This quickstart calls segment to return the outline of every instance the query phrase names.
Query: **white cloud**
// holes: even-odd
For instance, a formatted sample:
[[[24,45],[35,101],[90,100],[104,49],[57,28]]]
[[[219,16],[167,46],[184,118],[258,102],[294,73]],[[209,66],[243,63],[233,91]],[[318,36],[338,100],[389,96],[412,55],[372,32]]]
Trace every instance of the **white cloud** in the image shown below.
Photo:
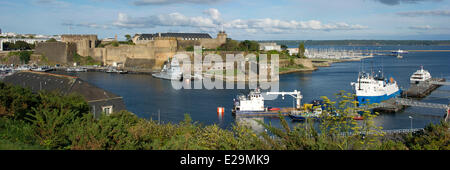
[[[176,13],[148,16],[149,17],[132,18],[127,15],[123,13],[119,13],[118,18],[112,25],[123,28],[152,28],[158,26],[175,26],[198,27],[202,27],[213,28],[217,26],[212,19],[203,17],[188,17],[176,12]]]
[[[182,27],[190,27],[205,32],[214,32],[222,28],[230,30],[241,30],[248,33],[255,33],[259,32],[268,33],[293,33],[304,30],[330,31],[341,30],[357,30],[366,29],[369,27],[356,24],[349,24],[344,22],[332,23],[327,23],[325,24],[317,20],[302,21],[290,20],[282,20],[269,18],[257,19],[236,19],[228,21],[224,21],[221,17],[221,13],[216,8],[211,8],[202,12],[207,16],[186,16],[178,12],[166,14],[154,15],[143,17],[131,17],[124,13],[119,13],[116,21],[113,22],[112,25],[107,26],[92,24],[71,24],[74,26],[79,26],[95,28],[109,28],[110,26],[114,26],[120,28],[127,28],[131,29],[136,28],[152,28],[160,26],[167,27],[177,26]]]
[[[276,19],[266,18],[264,19],[258,19],[244,20],[238,19],[227,22],[224,25],[225,28],[244,29],[247,31],[250,30],[253,32],[256,30],[260,30],[266,32],[274,33],[294,31],[297,30],[321,30],[325,31],[340,30],[357,30],[369,28],[367,26],[363,26],[358,24],[354,25],[347,24],[342,22],[334,24],[323,24],[319,21],[315,20],[305,21],[293,21],[295,20],[287,21],[280,20]]]
[[[220,24],[222,21],[220,11],[219,13],[218,9],[212,8],[205,10],[203,13],[207,15],[212,19],[213,19],[215,23]]]

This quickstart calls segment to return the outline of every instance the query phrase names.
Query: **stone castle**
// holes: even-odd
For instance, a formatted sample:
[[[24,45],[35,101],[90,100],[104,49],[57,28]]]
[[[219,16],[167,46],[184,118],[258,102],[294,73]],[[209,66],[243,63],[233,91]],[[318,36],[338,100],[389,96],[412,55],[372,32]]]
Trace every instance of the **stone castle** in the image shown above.
[[[61,35],[61,42],[45,42],[37,44],[35,51],[38,54],[45,55],[48,59],[62,64],[72,62],[72,59],[74,51],[82,56],[90,56],[96,60],[101,61],[103,65],[112,66],[120,66],[138,68],[144,68],[159,69],[167,59],[169,57],[173,57],[176,53],[185,51],[186,47],[200,45],[205,48],[214,49],[225,43],[228,35],[222,31],[218,33],[217,38],[212,38],[209,34],[199,33],[167,33],[145,34],[136,34],[132,39],[135,45],[121,44],[115,47],[111,45],[103,47],[98,46],[101,42],[97,37],[97,35]]]

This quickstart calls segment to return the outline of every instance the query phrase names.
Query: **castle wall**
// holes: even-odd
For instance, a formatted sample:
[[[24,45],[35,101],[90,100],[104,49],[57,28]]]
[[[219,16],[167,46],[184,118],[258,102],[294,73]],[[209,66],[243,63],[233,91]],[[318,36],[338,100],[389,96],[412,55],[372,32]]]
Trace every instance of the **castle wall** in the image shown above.
[[[112,65],[115,63],[122,63],[129,67],[139,67],[148,66],[155,67],[155,69],[159,69],[159,66],[163,64],[167,59],[167,57],[171,57],[175,54],[177,46],[176,40],[172,39],[166,39],[162,40],[156,40],[149,44],[124,45],[122,44],[117,47],[112,46],[108,46],[104,48],[98,48],[92,49],[89,55],[94,57],[94,59],[101,61],[106,65]]]
[[[45,55],[43,56],[47,57],[48,61],[64,64],[65,63],[72,62],[73,60],[73,56],[76,52],[77,49],[76,44],[72,43],[56,42],[43,42],[36,44],[35,51],[36,54]]]
[[[197,46],[201,45],[203,46],[201,41],[203,40],[178,40],[178,50],[185,50],[187,47],[192,46]]]
[[[69,42],[76,43],[77,47],[77,53],[82,56],[89,56],[91,47],[92,48],[95,48],[99,41],[98,40],[97,35],[61,35],[61,41],[64,42]]]
[[[111,46],[109,45],[103,48],[96,48],[96,46],[99,42],[96,35],[62,35],[61,38],[63,42],[70,42],[75,44],[76,53],[82,56],[90,56],[98,61],[102,61],[104,65],[111,65],[121,63],[128,67],[137,67],[150,66],[154,69],[159,69],[169,57],[173,57],[178,50],[183,51],[186,47],[200,45],[206,48],[214,49],[226,42],[226,34],[222,32],[214,39],[184,40],[180,38],[170,37],[156,37],[152,40],[135,41],[136,45],[129,45],[121,44],[117,47]],[[54,54],[58,56],[62,54]]]
[[[89,55],[87,56],[91,56],[94,60],[100,61],[104,63],[106,61],[104,61],[106,54],[106,48],[91,48],[89,51]]]

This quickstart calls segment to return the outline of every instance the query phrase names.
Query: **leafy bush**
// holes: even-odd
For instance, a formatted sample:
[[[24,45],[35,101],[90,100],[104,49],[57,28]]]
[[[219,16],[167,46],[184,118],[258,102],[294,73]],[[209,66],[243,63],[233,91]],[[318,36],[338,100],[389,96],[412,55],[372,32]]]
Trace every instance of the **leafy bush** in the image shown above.
[[[9,51],[8,56],[19,56],[20,60],[23,64],[28,64],[29,60],[30,62],[31,54],[34,52],[30,51],[17,51],[15,52],[10,52]]]
[[[9,116],[19,120],[23,120],[26,116],[26,115],[31,108],[36,106],[37,105],[39,101],[37,95],[33,94],[30,89],[20,88],[22,87],[16,86],[10,86],[0,82],[0,116]]]
[[[406,142],[405,142],[407,147],[414,150],[450,150],[450,135],[449,131],[450,125],[446,122],[442,121],[438,124],[431,124],[431,123],[424,128],[424,131],[416,133],[411,134],[406,137]]]
[[[4,118],[0,118],[0,140],[6,141],[4,142],[7,143],[19,143],[31,145],[39,145],[39,143],[34,133],[34,126],[22,120],[18,120],[10,119],[3,117]]]

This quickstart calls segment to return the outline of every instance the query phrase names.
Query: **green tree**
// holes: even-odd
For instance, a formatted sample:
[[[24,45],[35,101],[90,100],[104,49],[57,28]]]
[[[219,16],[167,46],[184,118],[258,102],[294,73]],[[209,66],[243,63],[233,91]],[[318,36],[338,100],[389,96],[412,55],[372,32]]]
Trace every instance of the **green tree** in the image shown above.
[[[259,49],[259,43],[255,41],[246,40],[241,42],[240,41],[239,46],[240,50],[245,51],[258,51]]]
[[[306,58],[305,53],[305,47],[304,42],[302,42],[299,44],[299,48],[298,57],[301,58]]]
[[[14,45],[16,44],[8,42],[4,42],[3,45],[3,49],[6,50],[11,50],[15,49],[15,46]]]
[[[15,45],[16,49],[21,50],[27,50],[32,49],[32,46],[26,42],[24,41],[16,41]]]
[[[34,52],[30,51],[17,51],[15,52],[10,52],[9,51],[8,56],[18,56],[20,60],[23,64],[28,64],[29,60],[30,62],[31,54]]]
[[[33,51],[21,51],[20,54],[20,59],[22,63],[27,64],[29,63],[32,52]]]
[[[114,41],[110,44],[114,47],[118,47],[119,46],[119,42],[115,41]]]
[[[187,51],[194,51],[194,47],[193,46],[189,46],[184,49]]]
[[[219,50],[231,51],[235,51],[239,49],[239,42],[235,40],[233,40],[229,38],[227,38],[226,43],[222,44],[219,48]]]
[[[54,38],[50,38],[50,39],[45,42],[56,42],[58,41]]]
[[[131,36],[128,34],[125,35],[126,41],[131,42],[132,40]]]

